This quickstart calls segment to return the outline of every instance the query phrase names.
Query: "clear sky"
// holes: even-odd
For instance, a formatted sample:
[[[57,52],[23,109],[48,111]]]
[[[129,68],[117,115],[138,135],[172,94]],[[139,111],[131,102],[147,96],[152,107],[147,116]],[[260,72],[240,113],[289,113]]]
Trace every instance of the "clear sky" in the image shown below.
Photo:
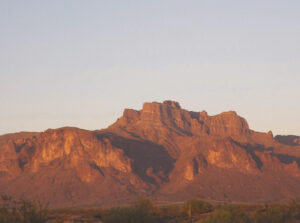
[[[211,115],[230,110],[234,110],[247,119],[251,128],[258,131],[272,130],[275,134],[300,134],[300,0],[138,0],[48,0],[0,0],[0,134],[21,131],[38,131],[65,126],[75,126],[87,129],[102,129],[113,123],[122,113],[124,108],[140,109],[144,101],[162,101],[168,99],[177,100],[185,109],[197,111],[205,110]]]

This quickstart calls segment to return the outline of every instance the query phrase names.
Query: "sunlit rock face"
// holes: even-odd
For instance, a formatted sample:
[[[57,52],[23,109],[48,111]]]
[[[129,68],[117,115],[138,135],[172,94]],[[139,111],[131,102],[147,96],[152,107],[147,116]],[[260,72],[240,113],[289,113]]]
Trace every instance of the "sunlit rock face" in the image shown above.
[[[229,168],[234,169],[241,172],[249,174],[253,174],[258,173],[258,167],[256,163],[253,159],[253,157],[242,148],[238,146],[233,142],[230,140],[226,140],[228,141],[216,141],[216,142],[212,144],[212,146],[208,152],[207,157],[208,162],[212,165],[214,165],[220,168]]]
[[[3,175],[14,177],[19,175],[20,173],[21,175],[21,167],[20,169],[21,164],[19,161],[18,154],[16,150],[17,149],[17,145],[11,140],[10,139],[7,143],[1,146],[0,161],[0,173]]]
[[[138,111],[130,109],[125,109],[124,112],[123,117],[118,120],[111,128],[116,127],[132,128],[143,124],[145,128],[151,127],[157,129],[167,128],[171,129],[179,134],[196,135],[203,135],[222,136],[222,137],[234,135],[249,134],[251,133],[248,124],[246,120],[238,116],[236,112],[231,111],[222,113],[220,115],[210,116],[205,112],[192,112],[182,109],[177,102],[170,101],[166,101],[162,103],[152,102],[154,103],[144,103],[142,110]]]
[[[101,172],[101,168],[112,168],[118,171],[125,173],[131,172],[131,164],[129,159],[123,155],[123,150],[113,147],[109,140],[99,140],[95,133],[74,128],[61,128],[63,129],[51,130],[47,130],[31,140],[18,140],[10,142],[6,147],[9,147],[7,152],[5,153],[6,159],[15,160],[19,169],[15,174],[20,174],[20,169],[25,172],[36,173],[42,168],[48,166],[57,161],[59,161],[62,167],[68,169],[73,169],[77,171],[78,175],[83,181],[90,182],[102,175]]]
[[[272,132],[264,133],[256,132],[250,129],[246,120],[233,111],[225,112],[218,115],[211,116],[204,111],[200,112],[189,111],[182,108],[178,102],[171,101],[144,103],[141,110],[125,109],[122,116],[116,122],[106,129],[95,131],[90,131],[68,127],[57,129],[50,129],[41,133],[19,133],[0,136],[0,191],[16,196],[34,198],[49,202],[52,207],[103,204],[116,204],[125,203],[142,196],[149,196],[154,198],[173,201],[186,199],[192,197],[219,200],[256,201],[276,200],[300,196],[300,148],[297,136],[273,136]]]

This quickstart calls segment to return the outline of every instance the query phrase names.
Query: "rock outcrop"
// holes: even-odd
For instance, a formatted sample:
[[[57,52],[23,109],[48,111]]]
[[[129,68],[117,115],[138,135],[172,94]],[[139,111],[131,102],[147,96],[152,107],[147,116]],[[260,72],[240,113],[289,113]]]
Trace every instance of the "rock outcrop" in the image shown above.
[[[176,201],[194,197],[198,198],[218,200],[255,201],[266,201],[300,197],[300,150],[297,136],[277,136],[273,138],[272,132],[264,133],[256,132],[250,129],[246,120],[233,111],[225,112],[211,117],[205,111],[199,112],[194,112],[182,109],[178,102],[166,101],[162,103],[145,103],[140,111],[129,109],[125,109],[122,117],[105,130],[90,131],[68,127],[57,129],[50,129],[41,133],[19,133],[0,136],[0,193],[7,193],[14,196],[25,197],[47,201],[53,207],[85,205],[110,205],[124,203],[141,196],[150,196],[157,199]]]
[[[290,135],[286,136],[279,135],[274,138],[279,142],[287,145],[296,146],[300,146],[300,136],[298,136]]]

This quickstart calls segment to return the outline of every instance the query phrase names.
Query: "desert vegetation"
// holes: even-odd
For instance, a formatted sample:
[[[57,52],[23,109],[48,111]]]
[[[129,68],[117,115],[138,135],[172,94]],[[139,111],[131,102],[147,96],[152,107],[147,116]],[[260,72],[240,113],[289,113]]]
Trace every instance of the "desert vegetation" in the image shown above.
[[[82,210],[74,209],[68,211],[77,216],[79,212],[82,218],[87,220],[85,221],[75,220],[72,222],[91,222],[114,223],[168,223],[295,223],[300,222],[300,202],[295,200],[285,203],[261,204],[242,204],[210,203],[202,200],[192,199],[180,204],[162,205],[154,205],[149,199],[139,199],[130,206],[122,207],[115,207],[108,209],[92,209],[80,209]],[[55,210],[53,213],[54,217],[58,213],[67,213],[68,210]]]
[[[43,223],[47,222],[48,217],[48,212],[46,206],[43,205],[39,202],[32,201],[28,201],[23,199],[17,200],[15,200],[8,196],[4,195],[1,196],[0,207],[0,223]]]
[[[293,200],[288,203],[252,204],[213,203],[195,199],[188,200],[184,203],[167,205],[154,205],[152,201],[148,199],[139,199],[130,206],[123,207],[84,209],[68,208],[70,209],[48,209],[39,202],[29,201],[23,199],[14,201],[11,197],[3,195],[1,198],[0,209],[0,223],[59,223],[68,222],[73,223],[77,222],[119,223],[207,223],[295,223],[300,222],[300,200]]]
[[[155,223],[295,223],[300,222],[300,202],[296,200],[290,201],[289,203],[269,204],[251,204],[234,204],[218,203],[211,204],[205,201],[195,199],[189,200],[183,203],[179,204],[166,205],[162,206],[154,205],[150,200],[144,199],[140,199],[130,206],[124,207],[116,207],[109,209],[104,209],[92,212],[84,211],[87,213],[94,213],[92,217],[103,223]],[[77,210],[73,210],[74,214]]]

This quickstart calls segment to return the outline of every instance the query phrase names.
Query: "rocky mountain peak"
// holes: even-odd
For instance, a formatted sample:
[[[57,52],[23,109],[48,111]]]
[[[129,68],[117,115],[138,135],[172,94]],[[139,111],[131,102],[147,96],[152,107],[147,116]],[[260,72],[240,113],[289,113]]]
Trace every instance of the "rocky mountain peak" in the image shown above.
[[[238,115],[235,111],[224,112],[220,114],[212,116],[209,116],[206,111],[196,112],[188,111],[182,108],[178,102],[168,100],[161,103],[156,102],[144,103],[142,108],[140,111],[129,109],[125,109],[122,117],[112,126],[125,128],[129,131],[140,129],[141,132],[147,129],[148,135],[152,127],[157,131],[162,131],[163,128],[172,129],[181,132],[180,134],[195,135],[212,135],[229,136],[234,135],[249,134],[251,131],[246,120]],[[157,127],[160,126],[160,129]]]
[[[181,109],[181,107],[179,103],[175,101],[167,100],[165,101],[161,104],[172,107],[173,108]]]
[[[113,125],[106,129],[95,131],[91,131],[69,127],[48,130],[40,133],[22,133],[0,136],[0,193],[4,192],[16,196],[43,199],[50,202],[51,206],[80,205],[96,204],[100,200],[104,205],[114,200],[127,202],[140,196],[154,195],[158,197],[181,200],[190,197],[200,197],[209,199],[222,200],[254,201],[286,198],[293,196],[299,196],[300,178],[300,150],[298,136],[277,136],[273,138],[271,133],[259,133],[249,129],[248,122],[234,111],[230,111],[215,115],[209,115],[206,111],[198,112],[182,109],[177,101],[165,101],[161,103],[153,102],[144,104],[141,110],[125,109],[123,115]]]
[[[125,109],[122,117],[107,129],[92,131],[68,127],[57,129],[50,129],[40,133],[22,133],[0,136],[0,191],[15,196],[44,199],[53,206],[107,204],[112,201],[123,202],[142,196],[156,196],[163,199],[178,200],[183,200],[190,197],[219,200],[258,201],[296,197],[300,197],[300,149],[299,136],[277,136],[273,138],[272,133],[261,133],[250,130],[247,121],[234,111],[230,111],[215,115],[210,115],[205,111],[199,112],[189,111],[181,108],[178,102],[170,101],[145,103],[141,110]]]

